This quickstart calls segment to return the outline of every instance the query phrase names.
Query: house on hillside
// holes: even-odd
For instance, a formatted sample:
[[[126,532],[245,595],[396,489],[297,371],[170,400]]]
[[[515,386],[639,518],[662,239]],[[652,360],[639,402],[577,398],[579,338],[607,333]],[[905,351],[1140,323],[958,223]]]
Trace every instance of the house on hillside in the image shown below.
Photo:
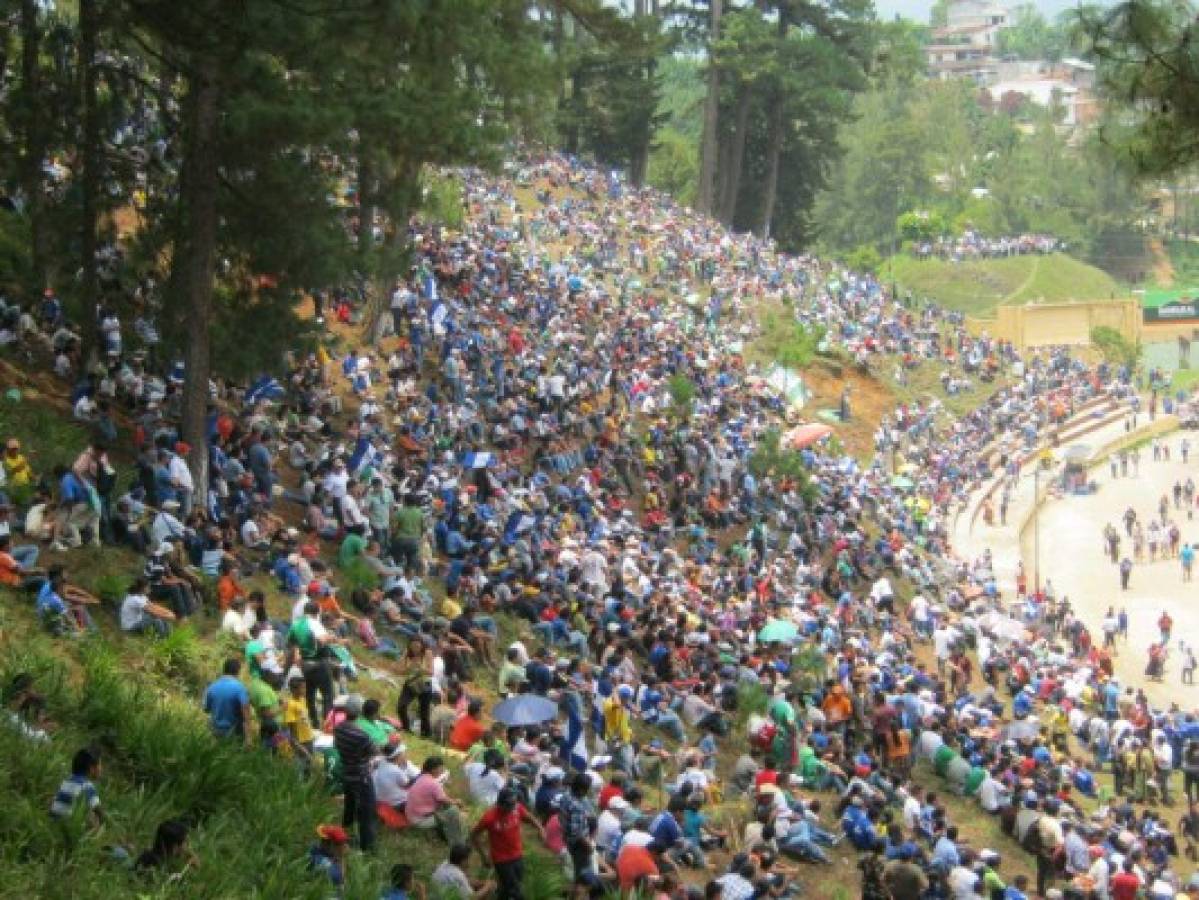
[[[955,0],[948,5],[947,25],[933,30],[931,42],[925,48],[929,76],[937,79],[968,78],[981,85],[988,84],[997,77],[997,47],[999,32],[1008,25],[1008,12],[1006,7],[991,0]]]

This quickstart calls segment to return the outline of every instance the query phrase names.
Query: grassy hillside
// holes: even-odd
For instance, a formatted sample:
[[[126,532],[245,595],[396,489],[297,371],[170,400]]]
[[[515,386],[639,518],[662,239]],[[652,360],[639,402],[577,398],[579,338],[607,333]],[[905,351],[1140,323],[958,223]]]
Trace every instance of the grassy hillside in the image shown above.
[[[976,316],[989,316],[1000,303],[1058,302],[1076,300],[1090,300],[1121,296],[1123,291],[1111,276],[1099,269],[1063,254],[1012,257],[1003,259],[956,263],[940,260],[918,260],[901,253],[886,263],[880,272],[890,278],[893,271],[896,284],[918,296],[930,298],[948,307]]]

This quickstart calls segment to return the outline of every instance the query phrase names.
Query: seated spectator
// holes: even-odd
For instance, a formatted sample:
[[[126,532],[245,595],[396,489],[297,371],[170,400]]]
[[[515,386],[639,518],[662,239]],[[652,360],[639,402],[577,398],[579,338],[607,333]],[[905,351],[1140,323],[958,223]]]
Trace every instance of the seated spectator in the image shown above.
[[[170,632],[170,623],[176,620],[174,612],[161,605],[152,602],[148,595],[149,585],[144,577],[137,577],[122,602],[119,618],[121,630],[127,633],[139,634],[151,631],[164,637]]]

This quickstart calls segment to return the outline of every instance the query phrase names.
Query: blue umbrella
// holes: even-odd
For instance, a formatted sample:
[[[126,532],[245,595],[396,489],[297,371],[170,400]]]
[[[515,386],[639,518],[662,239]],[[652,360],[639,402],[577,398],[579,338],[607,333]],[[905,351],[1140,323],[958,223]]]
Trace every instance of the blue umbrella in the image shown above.
[[[534,694],[523,694],[504,700],[495,707],[492,714],[496,720],[510,727],[536,725],[556,718],[558,714],[558,707],[556,703],[544,697]]]

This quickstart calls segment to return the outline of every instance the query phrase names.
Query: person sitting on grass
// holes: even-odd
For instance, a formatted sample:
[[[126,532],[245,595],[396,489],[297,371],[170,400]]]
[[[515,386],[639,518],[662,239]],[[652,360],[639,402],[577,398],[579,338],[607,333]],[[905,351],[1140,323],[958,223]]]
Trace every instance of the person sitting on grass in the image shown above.
[[[51,818],[62,822],[72,817],[79,808],[83,808],[89,825],[96,828],[103,823],[104,816],[99,795],[94,783],[101,775],[102,764],[99,751],[87,746],[77,751],[72,760],[71,775],[62,782],[55,794],[49,810]]]
[[[67,583],[65,573],[61,566],[52,566],[37,598],[36,609],[43,624],[54,634],[79,635],[85,630],[94,630],[95,626],[86,608],[101,603],[97,598],[85,591]]]
[[[0,696],[3,701],[4,712],[0,713],[0,721],[27,739],[37,742],[48,741],[55,725],[45,714],[45,698],[36,690],[33,676],[27,672],[18,672],[11,680]]]
[[[494,881],[469,878],[464,869],[471,855],[471,846],[463,844],[456,844],[450,847],[448,859],[440,864],[432,874],[431,881],[434,886],[448,895],[457,897],[461,900],[483,900],[495,893],[496,885]]]
[[[424,885],[414,881],[414,871],[411,865],[401,863],[393,866],[390,872],[389,886],[381,895],[380,900],[425,900],[426,894]]]
[[[345,828],[335,825],[321,825],[315,830],[319,841],[309,849],[307,865],[310,871],[323,874],[336,891],[336,897],[343,897],[348,865],[347,851],[349,842],[349,834]]]
[[[12,543],[11,534],[0,532],[0,587],[6,587],[30,590],[44,579],[44,571],[35,567],[39,549],[35,546],[14,547]],[[6,508],[0,505],[0,515],[7,515],[2,511]]]
[[[138,577],[134,582],[122,602],[120,610],[120,627],[123,632],[131,634],[142,634],[152,631],[163,638],[170,632],[170,623],[176,620],[174,612],[150,600],[148,594],[149,587],[148,582],[144,577]]]
[[[135,868],[142,871],[164,870],[175,867],[182,860],[182,866],[172,874],[172,878],[177,879],[188,869],[199,865],[199,858],[188,848],[189,828],[185,822],[177,819],[166,819],[158,825],[152,846],[141,854],[135,862]]]

